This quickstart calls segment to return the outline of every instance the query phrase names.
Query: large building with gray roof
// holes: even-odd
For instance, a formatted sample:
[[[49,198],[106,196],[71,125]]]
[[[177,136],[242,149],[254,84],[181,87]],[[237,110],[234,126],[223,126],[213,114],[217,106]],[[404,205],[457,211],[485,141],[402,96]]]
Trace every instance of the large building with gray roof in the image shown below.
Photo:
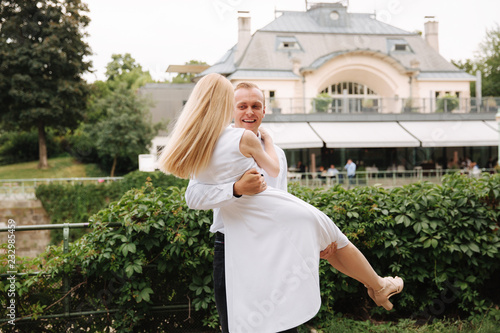
[[[251,15],[243,11],[238,19],[238,42],[214,64],[199,74],[198,78],[213,72],[225,75],[235,85],[243,81],[255,82],[264,92],[267,102],[265,125],[271,130],[277,144],[284,148],[291,167],[299,161],[306,162],[312,172],[317,165],[343,165],[349,157],[367,166],[375,166],[383,170],[397,166],[407,169],[428,165],[433,168],[445,168],[461,159],[471,158],[484,165],[488,159],[497,158],[498,133],[493,118],[496,110],[491,101],[471,98],[470,83],[475,77],[459,69],[439,54],[438,22],[431,18],[425,24],[424,33],[406,31],[377,20],[373,14],[351,13],[342,2],[332,3],[308,3],[306,11],[277,11],[273,21],[251,34]],[[477,131],[481,132],[481,140],[476,140]]]

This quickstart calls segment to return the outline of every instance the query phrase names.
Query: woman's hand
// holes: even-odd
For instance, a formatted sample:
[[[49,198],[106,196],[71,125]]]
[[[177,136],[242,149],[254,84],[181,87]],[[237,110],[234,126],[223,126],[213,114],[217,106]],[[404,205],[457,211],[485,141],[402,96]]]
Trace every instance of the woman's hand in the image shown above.
[[[272,142],[272,138],[269,134],[268,131],[261,127],[260,126],[259,131],[261,135],[261,140],[265,142]]]

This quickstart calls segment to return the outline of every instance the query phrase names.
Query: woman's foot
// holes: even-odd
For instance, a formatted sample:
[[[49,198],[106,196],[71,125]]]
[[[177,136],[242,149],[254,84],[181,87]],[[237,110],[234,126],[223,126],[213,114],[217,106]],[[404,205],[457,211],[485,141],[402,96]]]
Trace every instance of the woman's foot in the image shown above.
[[[397,277],[386,277],[382,278],[384,285],[382,288],[377,291],[370,287],[365,285],[368,290],[368,294],[374,301],[378,306],[382,306],[389,311],[393,308],[393,304],[389,300],[390,297],[401,292],[404,286],[404,283],[402,279],[396,276]]]

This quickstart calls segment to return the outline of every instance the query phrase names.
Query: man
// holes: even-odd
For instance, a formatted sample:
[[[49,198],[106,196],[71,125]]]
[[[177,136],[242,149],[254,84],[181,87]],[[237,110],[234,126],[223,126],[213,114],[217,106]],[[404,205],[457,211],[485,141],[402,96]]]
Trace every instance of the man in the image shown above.
[[[354,180],[356,169],[356,164],[350,159],[348,159],[347,163],[344,168],[345,170],[346,168],[348,178],[349,180],[349,184],[348,188],[350,188],[350,186],[354,184]]]
[[[276,152],[279,158],[280,170],[278,177],[272,178],[263,170],[262,174],[255,169],[248,170],[237,182],[220,185],[208,185],[199,183],[195,180],[191,180],[186,191],[186,203],[192,209],[214,209],[213,223],[209,231],[215,233],[214,260],[214,288],[216,305],[219,315],[223,333],[229,332],[228,326],[226,292],[224,250],[224,226],[219,216],[219,208],[230,204],[243,195],[253,195],[264,191],[268,185],[286,191],[287,187],[287,163],[285,155],[282,149],[275,145]],[[234,127],[244,128],[255,133],[260,137],[259,128],[265,115],[266,108],[264,94],[254,83],[239,83],[235,89]],[[288,333],[297,332],[296,328],[284,331]]]

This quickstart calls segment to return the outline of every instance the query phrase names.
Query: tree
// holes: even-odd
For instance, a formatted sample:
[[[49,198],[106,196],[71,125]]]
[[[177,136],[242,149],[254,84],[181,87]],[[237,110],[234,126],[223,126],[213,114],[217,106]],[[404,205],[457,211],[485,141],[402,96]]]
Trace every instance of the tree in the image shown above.
[[[84,61],[84,57],[91,54],[90,47],[82,40],[86,34],[82,31],[91,20],[83,14],[88,11],[87,6],[79,0],[59,0],[43,1],[21,0],[0,0],[0,116],[7,126],[29,131],[34,128],[38,129],[39,152],[39,168],[47,168],[46,128],[51,127],[56,129],[75,128],[82,117],[85,109],[88,87],[81,75],[90,69],[90,62]]]
[[[152,125],[149,110],[150,104],[147,99],[142,98],[126,88],[125,84],[123,84],[98,102],[98,107],[106,111],[106,117],[95,124],[89,131],[89,136],[94,139],[96,148],[100,158],[107,158],[111,157],[113,161],[111,169],[110,176],[114,176],[119,158],[128,160],[129,165],[135,165],[138,155],[145,152],[162,124]]]
[[[117,88],[125,81],[127,89],[135,91],[147,83],[154,82],[151,77],[149,71],[143,71],[142,66],[135,61],[129,53],[123,55],[119,54],[112,54],[112,60],[106,67],[106,73],[108,86],[112,90]]]
[[[482,88],[481,90],[482,96],[500,96],[500,26],[497,24],[495,28],[487,30],[485,40],[479,45],[479,49],[474,59],[467,59],[464,61],[451,61],[454,65],[470,74],[475,76],[478,69],[481,73]],[[473,98],[475,95],[475,85],[474,81],[471,85],[471,94]]]
[[[195,73],[180,73],[172,79],[172,83],[191,83],[193,78],[195,77]],[[191,61],[185,63],[185,65],[207,65],[207,63],[205,62],[200,61],[196,60],[189,60]]]
[[[500,96],[500,26],[497,24],[495,28],[487,31],[485,40],[480,45],[480,49],[481,53],[477,62],[482,72],[483,77],[482,82],[482,92],[483,96]]]

